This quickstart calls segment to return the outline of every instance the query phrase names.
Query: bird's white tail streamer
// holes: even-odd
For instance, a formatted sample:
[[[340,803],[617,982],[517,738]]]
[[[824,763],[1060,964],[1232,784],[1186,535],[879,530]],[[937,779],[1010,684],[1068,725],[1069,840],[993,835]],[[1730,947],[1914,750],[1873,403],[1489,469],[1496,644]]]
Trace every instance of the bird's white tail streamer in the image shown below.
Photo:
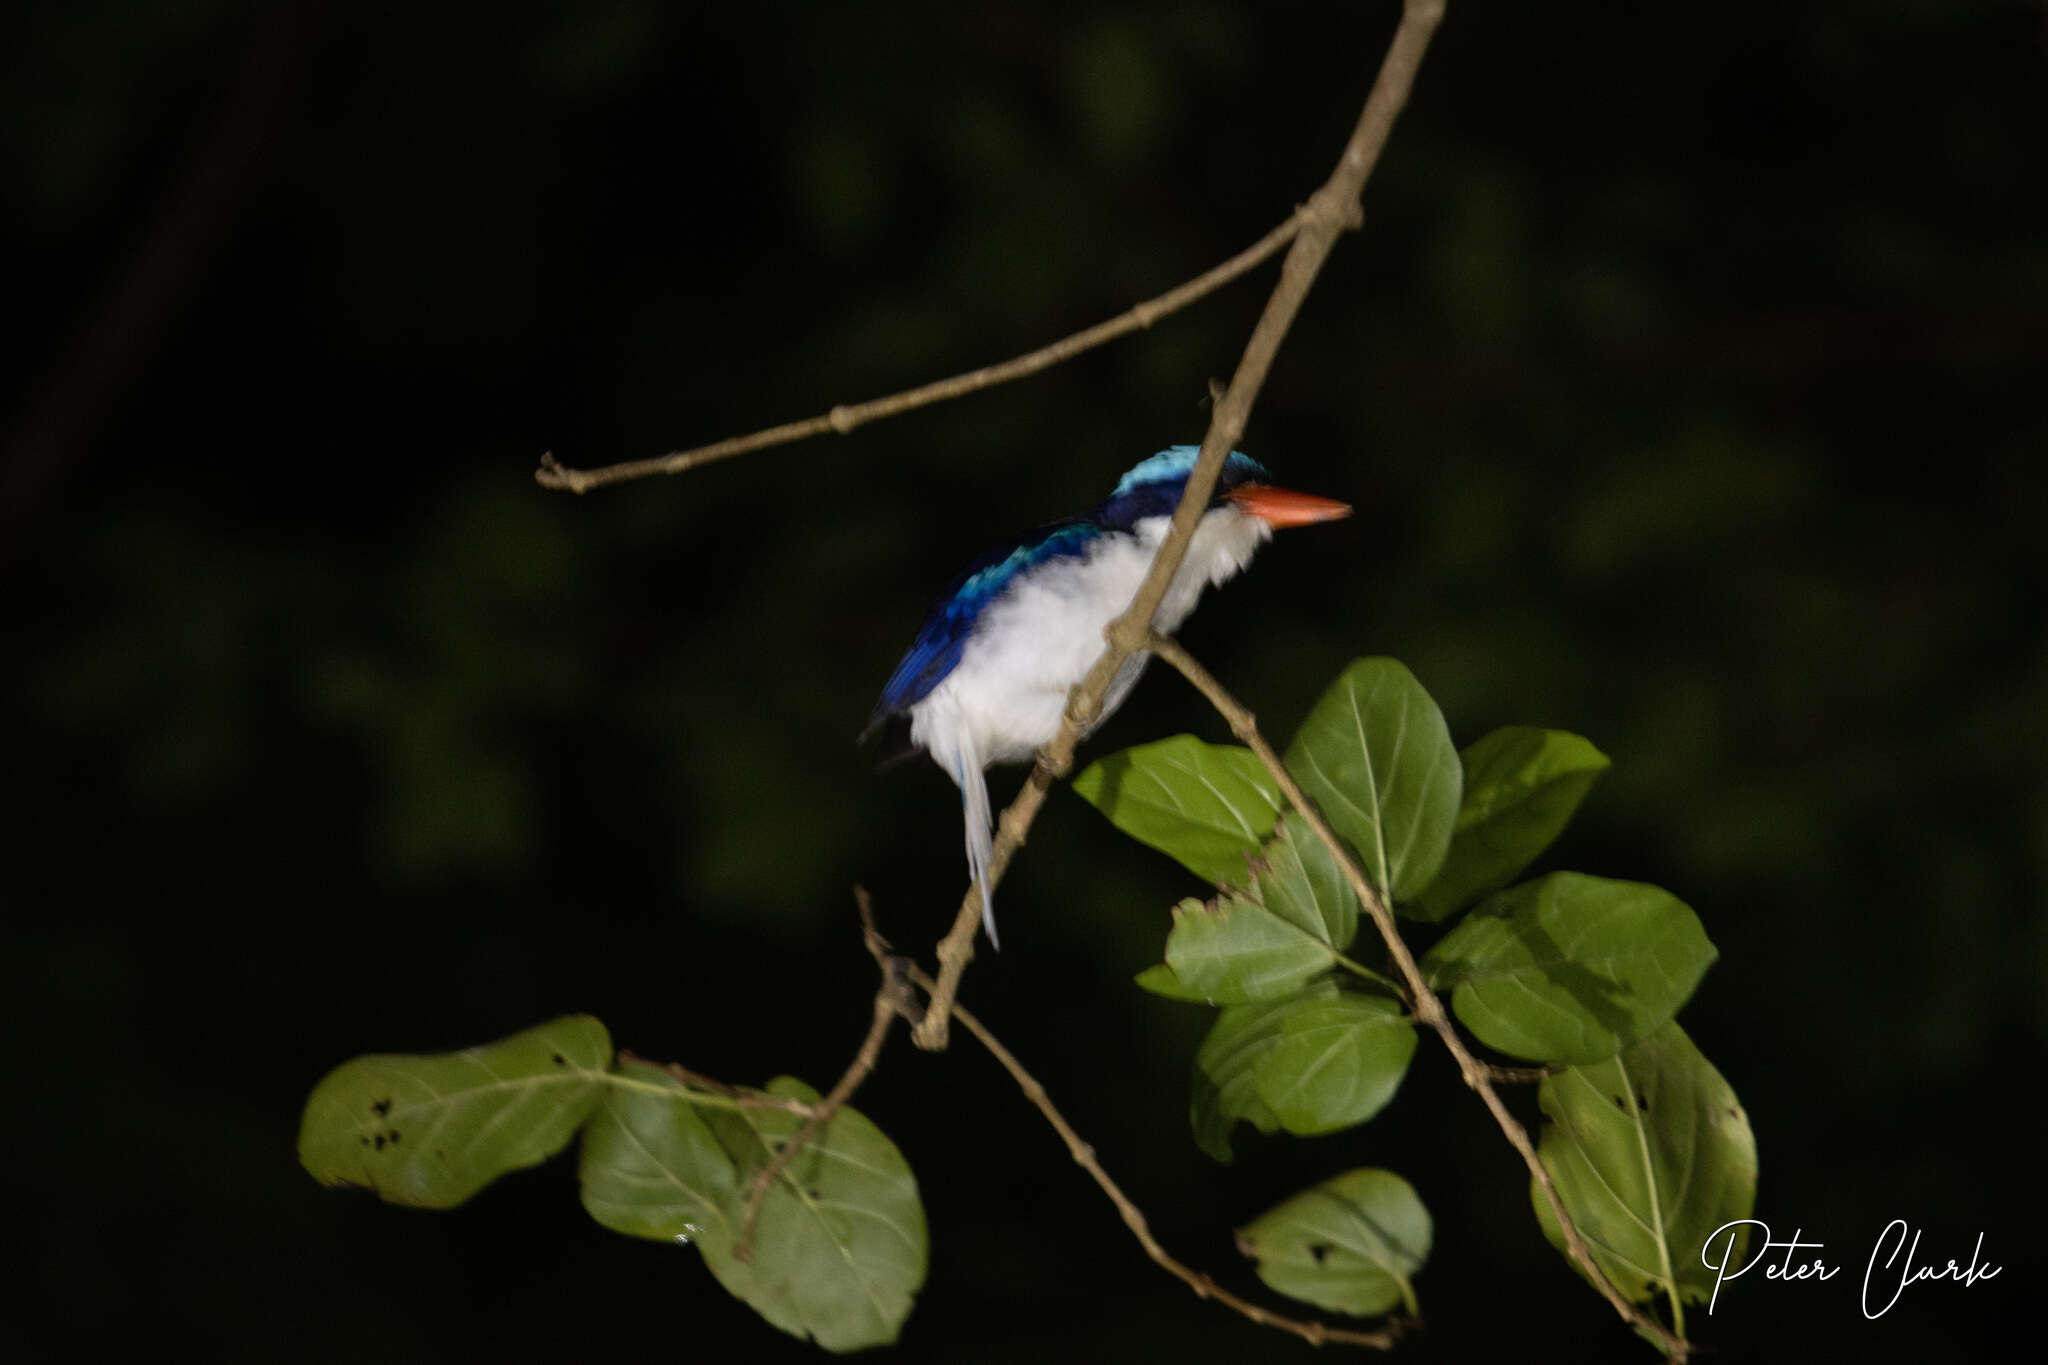
[[[992,947],[999,952],[1000,946],[994,919],[992,896],[988,882],[988,867],[992,857],[992,817],[984,770],[971,738],[963,725],[955,754],[955,775],[962,794],[966,853],[971,873],[981,898],[983,923]]]

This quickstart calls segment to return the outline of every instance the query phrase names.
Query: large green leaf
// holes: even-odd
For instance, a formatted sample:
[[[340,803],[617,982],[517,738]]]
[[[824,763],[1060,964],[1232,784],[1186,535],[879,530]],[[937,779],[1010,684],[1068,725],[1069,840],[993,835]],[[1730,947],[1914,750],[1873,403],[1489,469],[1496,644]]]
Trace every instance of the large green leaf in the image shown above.
[[[1484,1044],[1503,1052],[1537,1061],[1583,1063],[1610,1056],[1669,1021],[1690,996],[1717,953],[1691,909],[1660,887],[1558,872],[1512,888],[1487,899],[1432,948],[1421,964],[1432,989],[1450,990],[1455,1014]]]
[[[1247,1120],[1268,1134],[1281,1129],[1309,1137],[1362,1123],[1382,1108],[1397,1090],[1416,1045],[1413,1027],[1394,1000],[1342,991],[1328,982],[1313,985],[1296,998],[1274,1003],[1231,1006],[1222,1011],[1197,1053],[1191,1117],[1198,1145],[1218,1160],[1230,1161],[1229,1133],[1238,1120]]]
[[[364,1186],[388,1202],[441,1209],[462,1203],[497,1176],[542,1162],[565,1146],[597,1102],[611,1058],[611,1044],[604,1026],[592,1016],[567,1016],[485,1046],[447,1054],[362,1056],[331,1071],[310,1094],[302,1119],[298,1154],[307,1171],[324,1184]]]
[[[1370,882],[1391,900],[1407,900],[1429,883],[1444,860],[1458,811],[1462,776],[1458,756],[1438,707],[1405,666],[1392,659],[1368,658],[1352,662],[1320,699],[1286,751],[1285,765],[1336,830],[1357,849]]]
[[[1405,911],[1417,918],[1439,920],[1512,880],[1560,834],[1609,760],[1587,740],[1567,732],[1515,726],[1494,731],[1463,750],[1463,796],[1451,844],[1441,870]]]
[[[1278,1292],[1328,1310],[1363,1316],[1403,1307],[1412,1314],[1419,1311],[1411,1281],[1431,1248],[1432,1228],[1428,1212],[1408,1182],[1386,1169],[1360,1168],[1334,1177],[1283,1201],[1237,1233],[1239,1251],[1256,1260],[1259,1278]]]
[[[775,1147],[801,1127],[800,1116],[778,1110],[698,1107],[659,1067],[621,1067],[620,1080],[591,1124],[582,1151],[584,1206],[598,1222],[634,1236],[693,1242],[720,1283],[777,1327],[837,1352],[893,1343],[927,1271],[928,1247],[925,1219],[914,1179],[899,1151],[870,1121],[853,1109],[842,1109],[771,1188],[762,1206],[750,1264],[732,1256],[745,1188]],[[817,1093],[785,1076],[769,1083],[769,1093],[815,1104]]]
[[[1537,1097],[1547,1121],[1538,1149],[1564,1204],[1604,1273],[1632,1300],[1663,1293],[1674,1300],[1705,1301],[1714,1289],[1716,1273],[1701,1256],[1708,1239],[1728,1224],[1751,1217],[1758,1166],[1754,1138],[1746,1115],[1727,1083],[1674,1022],[1607,1061],[1570,1068],[1543,1081]],[[1552,1244],[1564,1252],[1563,1232],[1533,1179],[1529,1190],[1539,1221]],[[1712,1255],[1730,1267],[1745,1264],[1746,1227],[1731,1248],[1717,1241]]]
[[[1120,830],[1176,859],[1206,882],[1240,886],[1247,881],[1246,860],[1273,830],[1282,803],[1276,783],[1255,755],[1243,747],[1210,745],[1186,734],[1112,754],[1083,770],[1073,781],[1074,790],[1104,813]]]

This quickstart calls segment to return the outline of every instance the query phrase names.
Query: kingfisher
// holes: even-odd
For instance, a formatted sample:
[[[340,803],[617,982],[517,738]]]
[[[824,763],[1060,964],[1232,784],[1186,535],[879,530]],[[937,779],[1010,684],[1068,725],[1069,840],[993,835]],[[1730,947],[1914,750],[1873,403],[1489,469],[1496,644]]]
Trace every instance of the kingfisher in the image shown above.
[[[983,906],[983,923],[992,945],[999,947],[987,877],[994,829],[984,770],[988,764],[1027,761],[1057,733],[1070,690],[1081,681],[1105,648],[1105,627],[1128,608],[1166,536],[1200,449],[1184,444],[1161,451],[1126,471],[1105,502],[1091,510],[1050,522],[995,547],[969,563],[939,598],[882,691],[864,736],[907,716],[909,751],[922,750],[961,788],[968,866]],[[1231,452],[1222,467],[1214,493],[1151,624],[1161,634],[1171,634],[1187,619],[1204,590],[1236,576],[1275,530],[1343,518],[1353,510],[1346,503],[1273,486],[1265,467],[1241,452]],[[1109,718],[1128,696],[1151,657],[1141,650],[1121,664],[1090,730]]]

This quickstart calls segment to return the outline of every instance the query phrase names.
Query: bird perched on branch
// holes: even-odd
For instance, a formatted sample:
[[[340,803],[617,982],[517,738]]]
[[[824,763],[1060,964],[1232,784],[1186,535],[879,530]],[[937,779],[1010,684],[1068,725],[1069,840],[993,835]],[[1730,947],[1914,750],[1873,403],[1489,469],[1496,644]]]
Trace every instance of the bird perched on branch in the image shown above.
[[[983,768],[990,763],[1026,761],[1057,732],[1068,697],[1105,648],[1104,629],[1129,606],[1164,539],[1199,453],[1196,446],[1173,446],[1126,472],[1105,502],[1089,511],[1041,526],[973,560],[941,596],[881,693],[867,733],[907,716],[909,749],[925,751],[962,789],[967,857],[992,945],[998,942],[986,873],[992,850],[992,817]],[[1235,451],[1226,458],[1210,503],[1152,621],[1155,630],[1171,634],[1188,617],[1204,589],[1236,575],[1276,529],[1337,519],[1352,511],[1345,503],[1274,487],[1261,464]],[[1118,709],[1151,657],[1140,652],[1124,662],[1103,699],[1097,725]]]

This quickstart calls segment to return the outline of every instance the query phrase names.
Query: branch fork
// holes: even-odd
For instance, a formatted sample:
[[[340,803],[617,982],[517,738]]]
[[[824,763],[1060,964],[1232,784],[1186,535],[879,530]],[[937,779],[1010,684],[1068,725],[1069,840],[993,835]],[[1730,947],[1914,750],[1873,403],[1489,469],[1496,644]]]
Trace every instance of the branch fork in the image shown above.
[[[569,468],[545,453],[534,478],[543,486],[580,494],[597,487],[658,474],[674,474],[717,460],[829,433],[845,436],[866,423],[1034,374],[1185,307],[1288,247],[1281,274],[1228,387],[1214,395],[1210,423],[1173,523],[1131,605],[1105,630],[1105,650],[1069,698],[1059,732],[1039,753],[1020,792],[1000,817],[987,873],[992,888],[1025,838],[1053,783],[1069,771],[1075,750],[1125,659],[1148,648],[1182,673],[1212,704],[1273,774],[1283,792],[1338,862],[1383,939],[1417,1021],[1436,1033],[1524,1161],[1562,1227],[1571,1257],[1622,1318],[1649,1336],[1675,1361],[1686,1360],[1691,1345],[1630,1304],[1599,1269],[1523,1128],[1503,1106],[1493,1083],[1540,1079],[1531,1069],[1495,1067],[1472,1056],[1417,968],[1384,900],[1258,731],[1254,718],[1175,642],[1152,631],[1151,621],[1213,491],[1223,461],[1239,440],[1275,355],[1338,236],[1363,225],[1362,191],[1409,96],[1419,66],[1445,10],[1444,0],[1403,0],[1402,16],[1361,114],[1331,176],[1282,223],[1248,248],[1194,279],[1096,326],[1014,359],[869,402],[836,405],[820,416],[652,459],[587,470]],[[980,891],[970,887],[948,933],[937,946],[938,978],[893,954],[875,927],[868,895],[856,887],[867,947],[882,974],[867,1035],[842,1078],[753,1177],[735,1254],[746,1260],[765,1194],[873,1070],[895,1017],[908,1017],[920,1048],[945,1049],[955,1017],[1005,1068],[1108,1197],[1151,1258],[1203,1297],[1221,1301],[1255,1322],[1292,1332],[1315,1345],[1336,1342],[1386,1349],[1404,1324],[1366,1333],[1283,1317],[1242,1299],[1175,1260],[1153,1239],[1143,1214],[1118,1188],[1047,1096],[1043,1087],[956,998],[980,919]],[[677,1070],[678,1078],[701,1086],[705,1079]],[[922,1007],[906,981],[929,996]]]

